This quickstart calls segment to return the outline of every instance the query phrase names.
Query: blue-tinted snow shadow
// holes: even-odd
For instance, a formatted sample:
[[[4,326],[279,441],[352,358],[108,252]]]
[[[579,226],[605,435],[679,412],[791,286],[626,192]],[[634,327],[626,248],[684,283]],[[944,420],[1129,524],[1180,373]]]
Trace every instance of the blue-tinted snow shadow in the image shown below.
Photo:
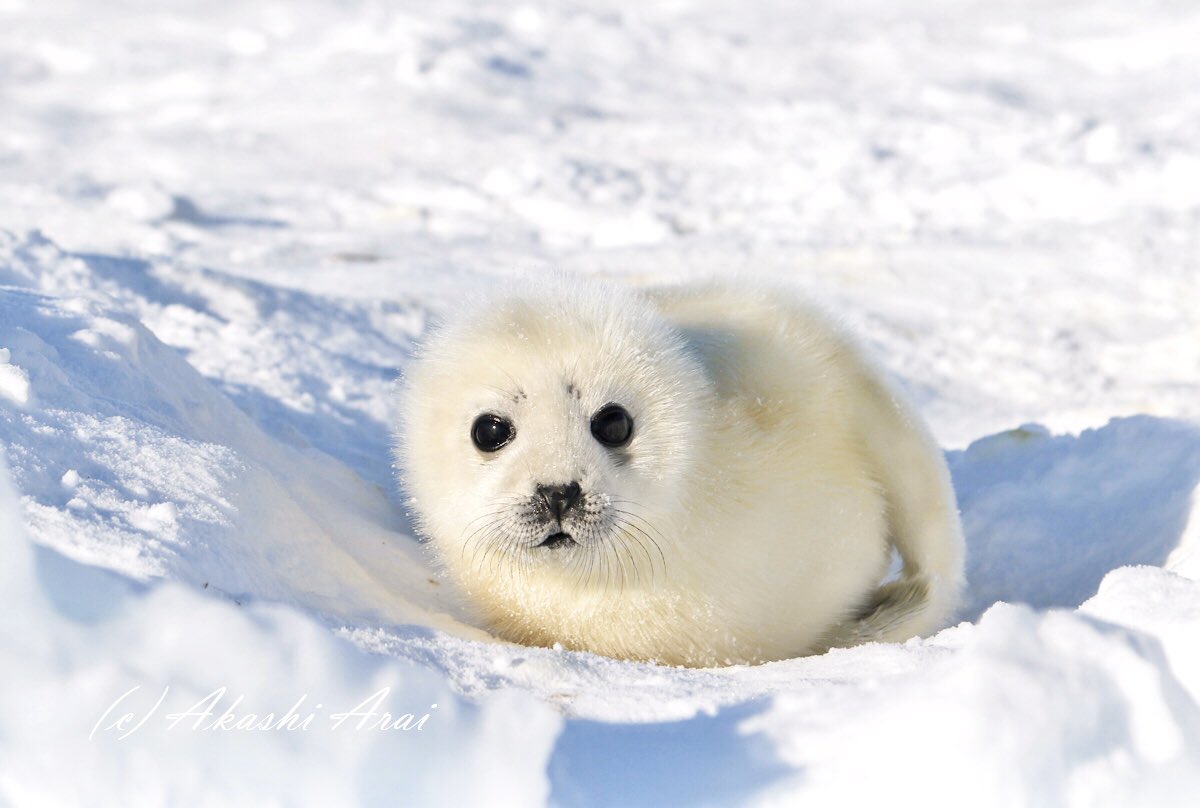
[[[739,724],[765,707],[763,700],[724,708],[713,716],[699,716],[683,721],[647,724],[617,724],[580,720],[568,721],[550,759],[551,804],[576,808],[610,806],[724,805],[734,803],[784,774],[795,772],[776,759],[770,743],[760,736],[738,732]]]
[[[106,569],[74,561],[55,550],[41,545],[32,544],[35,575],[42,593],[59,614],[83,624],[92,625],[108,619],[120,609],[130,595],[145,593],[148,589],[147,585]]]
[[[182,222],[196,227],[211,228],[240,227],[266,229],[281,229],[287,227],[287,222],[278,219],[239,215],[229,215],[215,214],[203,209],[193,200],[187,196],[175,195],[172,199],[172,210],[164,217],[164,221]]]
[[[1200,426],[1146,415],[1112,420],[1107,426],[1074,435],[1052,436],[1042,427],[1031,425],[981,439],[948,457],[968,542],[968,592],[960,618],[974,620],[996,600],[1027,603],[1036,607],[1075,607],[1093,595],[1105,573],[1120,566],[1141,564],[1161,566],[1179,543],[1192,508],[1192,495],[1200,480]]]
[[[222,323],[228,322],[218,302],[209,296],[235,292],[242,303],[254,306],[256,322],[275,324],[278,334],[292,349],[312,353],[342,369],[339,379],[390,385],[412,353],[413,333],[397,332],[378,325],[394,317],[411,316],[415,321],[424,317],[413,303],[400,301],[361,302],[326,298],[296,290],[280,288],[202,268],[193,273],[208,282],[188,290],[180,276],[159,274],[150,262],[134,258],[91,253],[76,253],[96,275],[151,303],[186,308]],[[268,434],[297,448],[314,448],[337,459],[392,496],[395,489],[391,466],[391,437],[389,425],[369,416],[365,410],[333,395],[329,381],[316,366],[312,372],[294,371],[294,395],[308,397],[314,404],[306,412],[250,384],[219,378],[209,379]]]

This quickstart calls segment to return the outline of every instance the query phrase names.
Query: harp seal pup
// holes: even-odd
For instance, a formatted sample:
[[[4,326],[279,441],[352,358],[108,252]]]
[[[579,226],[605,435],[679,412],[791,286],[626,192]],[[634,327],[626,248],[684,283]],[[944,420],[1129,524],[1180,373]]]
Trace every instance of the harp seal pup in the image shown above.
[[[920,418],[840,328],[788,290],[719,282],[643,291],[606,282],[562,278],[522,284],[466,306],[429,335],[404,374],[395,453],[410,509],[438,564],[496,636],[522,644],[565,647],[619,658],[697,667],[762,663],[870,641],[899,641],[940,628],[955,609],[963,582],[964,542],[947,466]],[[885,582],[894,549],[904,564],[897,577]]]

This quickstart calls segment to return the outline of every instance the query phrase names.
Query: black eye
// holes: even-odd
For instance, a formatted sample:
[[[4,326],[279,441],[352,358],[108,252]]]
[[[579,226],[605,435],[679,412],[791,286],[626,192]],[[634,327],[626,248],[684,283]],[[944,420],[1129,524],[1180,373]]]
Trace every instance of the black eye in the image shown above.
[[[495,452],[511,441],[516,433],[512,422],[494,414],[483,414],[476,419],[471,430],[471,437],[476,447],[485,452]]]
[[[591,432],[595,439],[606,446],[614,448],[623,446],[629,442],[633,431],[633,419],[624,408],[616,404],[608,404],[603,407],[591,418]]]

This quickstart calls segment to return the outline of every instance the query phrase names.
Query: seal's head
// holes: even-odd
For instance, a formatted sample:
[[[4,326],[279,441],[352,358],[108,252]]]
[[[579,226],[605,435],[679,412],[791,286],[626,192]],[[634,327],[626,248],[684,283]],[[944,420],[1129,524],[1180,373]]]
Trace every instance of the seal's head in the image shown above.
[[[710,420],[714,417],[710,382],[678,332],[651,306],[630,292],[561,280],[519,289],[473,305],[433,331],[405,373],[397,454],[404,485],[420,528],[451,575],[490,610],[512,612],[561,602],[561,588],[569,586],[574,596],[649,586],[679,547],[666,546],[667,537],[679,535]]]

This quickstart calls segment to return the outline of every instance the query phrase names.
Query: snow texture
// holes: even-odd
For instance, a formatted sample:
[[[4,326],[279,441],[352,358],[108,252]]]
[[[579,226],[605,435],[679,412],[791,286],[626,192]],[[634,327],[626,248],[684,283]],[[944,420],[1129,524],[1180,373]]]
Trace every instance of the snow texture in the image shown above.
[[[1200,114],[1200,8],[1169,2],[708,3],[395,3],[323,0],[226,4],[0,0],[0,589],[0,803],[30,804],[690,805],[694,804],[1191,805],[1200,789]],[[395,490],[389,452],[391,388],[428,323],[471,291],[551,268],[651,284],[718,274],[795,283],[856,327],[928,417],[947,452],[969,544],[969,587],[959,624],[923,641],[867,646],[749,668],[684,670],[492,641],[431,572]],[[223,731],[167,722],[222,687],[218,712],[281,716],[298,700],[316,715],[309,730]],[[380,709],[429,717],[422,730],[333,729],[331,718],[387,688]],[[126,739],[108,726],[127,711],[145,715],[160,695],[164,706]]]

